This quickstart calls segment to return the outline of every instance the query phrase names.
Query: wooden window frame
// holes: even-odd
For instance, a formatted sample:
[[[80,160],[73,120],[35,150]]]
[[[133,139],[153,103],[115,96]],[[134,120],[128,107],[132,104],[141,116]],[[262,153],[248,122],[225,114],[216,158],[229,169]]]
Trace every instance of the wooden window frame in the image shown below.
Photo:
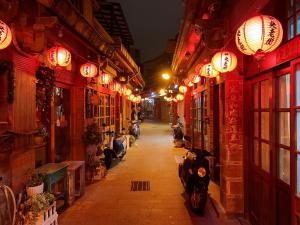
[[[299,13],[300,16],[300,6],[299,9],[296,9],[296,4],[297,0],[291,0],[293,1],[292,14],[290,15],[288,15],[288,12],[290,8],[289,9],[289,5],[286,6],[287,10],[286,8],[286,19],[287,33],[286,31],[287,35],[287,40],[291,40],[300,34],[300,30],[298,31],[299,33],[297,34],[297,14]],[[294,27],[293,34],[293,36],[291,37],[289,37],[289,31],[288,33],[289,25],[289,21],[292,19]]]

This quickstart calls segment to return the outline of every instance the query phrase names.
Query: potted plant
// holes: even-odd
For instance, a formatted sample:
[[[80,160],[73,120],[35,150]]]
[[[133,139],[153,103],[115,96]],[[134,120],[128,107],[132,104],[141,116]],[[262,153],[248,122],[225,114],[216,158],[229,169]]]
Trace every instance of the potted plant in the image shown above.
[[[44,187],[44,175],[40,174],[32,174],[26,185],[26,191],[28,196],[32,196],[34,195],[43,193]]]
[[[45,127],[43,127],[39,129],[37,134],[34,137],[34,141],[36,145],[40,145],[44,143],[45,143],[45,139],[48,135],[47,128]]]
[[[55,196],[49,193],[40,193],[42,194],[37,194],[30,197],[24,202],[24,209],[26,217],[26,224],[32,225],[39,224],[43,224],[45,220],[44,211],[48,210],[50,206],[54,204],[55,200]]]
[[[87,126],[83,136],[83,139],[86,146],[87,157],[86,160],[86,176],[87,182],[91,182],[95,173],[96,168],[97,168],[100,164],[99,158],[95,155],[97,155],[97,146],[101,141],[101,133],[99,132],[99,128],[97,124],[93,122],[93,123]]]
[[[92,123],[86,127],[86,131],[85,131],[83,136],[84,142],[87,148],[87,153],[96,153],[97,149],[97,145],[101,142],[101,133],[99,132],[99,128],[97,124],[96,123]]]

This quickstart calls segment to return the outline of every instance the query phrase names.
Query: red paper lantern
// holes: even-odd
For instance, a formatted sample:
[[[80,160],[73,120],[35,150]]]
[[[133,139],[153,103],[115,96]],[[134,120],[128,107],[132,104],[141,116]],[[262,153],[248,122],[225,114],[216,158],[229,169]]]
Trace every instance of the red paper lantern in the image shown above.
[[[106,84],[104,85],[110,84],[113,80],[113,76],[107,73],[104,73],[100,75],[98,79],[99,84]]]
[[[125,95],[130,96],[131,96],[132,92],[132,90],[128,88],[128,89],[125,90]]]
[[[213,68],[212,64],[210,63],[203,65],[202,69],[201,70],[201,75],[206,77],[211,78],[215,77],[220,74],[219,73],[219,72]]]
[[[223,73],[230,72],[234,70],[236,68],[237,64],[237,59],[236,55],[232,52],[228,51],[220,51],[215,54],[212,59],[212,64],[214,68],[215,69],[220,72]]]
[[[7,48],[10,44],[12,40],[12,34],[10,29],[4,22],[0,20],[0,49],[3,49]]]
[[[192,83],[196,84],[196,83],[200,82],[200,76],[198,74],[194,74],[193,76],[192,74],[192,80],[191,78]]]
[[[179,88],[179,92],[184,93],[188,92],[187,91],[187,87],[183,85],[182,84]]]
[[[71,62],[71,56],[70,52],[66,49],[62,47],[52,47],[52,48],[48,50],[48,55],[47,53],[49,63],[54,66],[64,66],[62,67],[68,66]]]
[[[80,68],[80,72],[83,77],[91,78],[96,76],[98,72],[97,66],[91,63],[87,63],[83,64]]]
[[[271,16],[262,15],[256,16],[249,19],[242,24],[237,31],[236,36],[236,44],[238,49],[243,53],[247,55],[253,55],[259,53],[265,53],[270,52],[276,49],[280,44],[282,40],[283,36],[283,31],[281,23],[275,18]]]
[[[176,97],[176,98],[178,101],[182,101],[184,98],[185,97],[181,94],[177,94]]]

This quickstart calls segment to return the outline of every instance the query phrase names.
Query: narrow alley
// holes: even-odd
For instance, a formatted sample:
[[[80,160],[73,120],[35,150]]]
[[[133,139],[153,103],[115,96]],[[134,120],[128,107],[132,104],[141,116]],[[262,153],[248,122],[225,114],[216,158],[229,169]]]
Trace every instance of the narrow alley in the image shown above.
[[[59,216],[59,225],[118,225],[122,224],[139,225],[190,225],[194,224],[201,225],[240,225],[237,220],[231,221],[217,220],[215,212],[209,201],[204,216],[198,216],[191,212],[184,196],[184,189],[178,177],[178,170],[175,161],[175,155],[184,155],[185,150],[181,148],[174,148],[173,145],[170,125],[158,123],[145,123],[141,125],[142,133],[140,139],[135,142],[134,146],[129,149],[127,154],[122,162],[118,164],[108,171],[106,178],[87,187],[87,193],[72,206]],[[142,192],[131,192],[131,181],[150,181],[150,191]]]
[[[88,0],[0,0],[0,225],[212,225],[300,225],[300,0]]]

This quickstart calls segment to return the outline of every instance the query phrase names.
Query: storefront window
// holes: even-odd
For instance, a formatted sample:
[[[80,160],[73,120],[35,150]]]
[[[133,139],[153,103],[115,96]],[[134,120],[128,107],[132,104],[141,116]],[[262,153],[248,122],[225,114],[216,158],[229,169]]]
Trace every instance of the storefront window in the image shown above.
[[[265,140],[269,140],[269,112],[262,112],[261,115],[261,138]]]
[[[299,63],[296,67],[296,85],[297,83],[296,88],[296,102],[297,106],[300,106],[300,65]]]
[[[300,150],[300,111],[298,111],[297,114],[297,133],[296,131],[297,135],[297,150]]]
[[[269,108],[269,80],[266,80],[261,82],[261,108],[265,109],[268,108]]]
[[[288,112],[280,112],[279,115],[279,143],[283,145],[289,146],[290,144],[290,113]]]
[[[285,182],[285,183],[290,184],[290,151],[286,149],[282,148],[280,148],[279,151],[279,166],[278,170],[279,179],[280,179]]]
[[[290,0],[288,1],[287,18],[287,25],[288,31],[287,36],[288,34],[288,40],[292,39],[293,38],[297,35],[300,34],[300,1],[298,0]]]
[[[263,142],[261,144],[261,159],[262,169],[267,172],[270,172],[270,151],[269,144],[267,144]]]
[[[279,90],[279,108],[290,108],[290,76],[288,73],[287,75],[281,76],[278,78]]]

